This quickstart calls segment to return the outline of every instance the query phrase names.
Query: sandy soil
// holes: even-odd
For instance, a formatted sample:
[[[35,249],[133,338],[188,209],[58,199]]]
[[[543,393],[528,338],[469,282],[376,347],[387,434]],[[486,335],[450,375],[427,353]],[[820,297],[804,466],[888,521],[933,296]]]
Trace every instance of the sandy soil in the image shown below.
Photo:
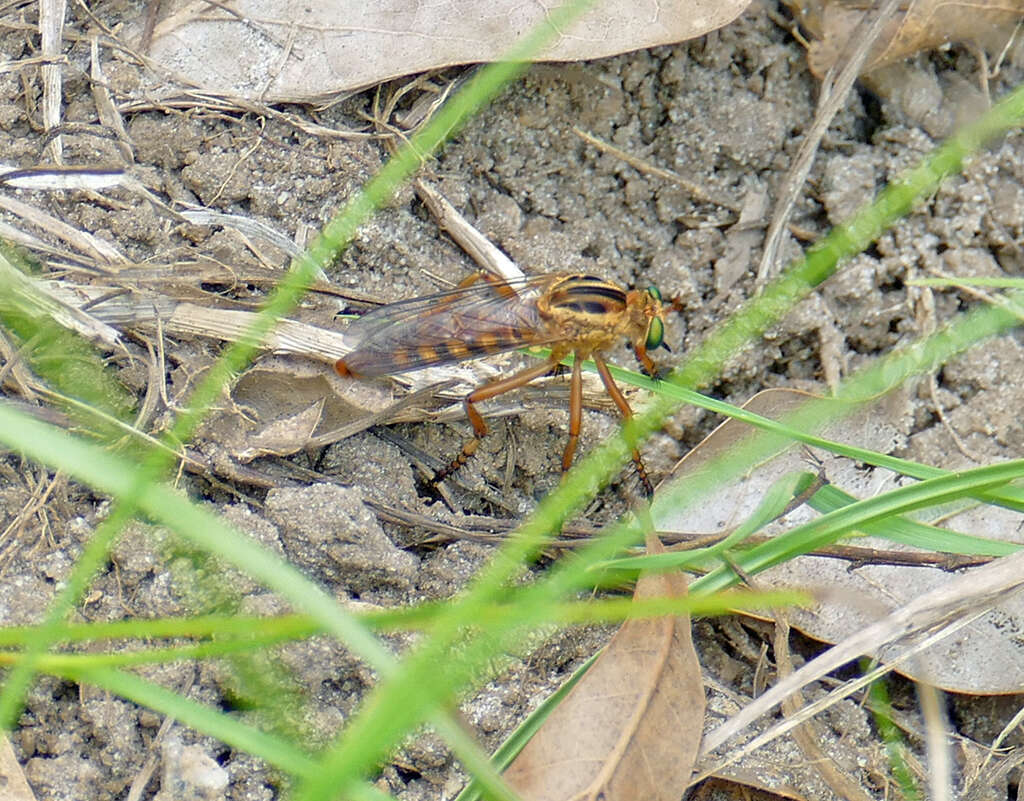
[[[683,313],[670,321],[667,338],[678,358],[751,293],[762,238],[732,229],[738,210],[776,191],[813,115],[817,91],[800,46],[756,7],[734,25],[700,40],[579,65],[538,66],[468,125],[426,171],[440,191],[529,273],[579,269],[628,285],[654,285],[682,299]],[[458,513],[448,513],[399,446],[368,430],[318,452],[256,459],[240,468],[209,427],[193,446],[216,466],[215,475],[184,475],[181,489],[209,503],[341,597],[385,605],[445,597],[462,586],[491,553],[491,545],[464,541],[425,547],[423,530],[377,519],[366,499],[456,523],[466,514],[514,518],[557,483],[566,426],[564,379],[522,393],[461,478],[471,489],[454,489]],[[1024,138],[1014,133],[980,156],[768,335],[760,345],[738,354],[708,393],[740,403],[765,386],[826,391],[826,377],[840,375],[939,324],[969,300],[965,295],[907,290],[906,281],[935,268],[963,275],[1019,274],[1022,265]],[[254,218],[291,237],[322,226],[386,157],[373,140],[325,140],[274,119],[197,107],[138,110],[124,115],[137,160],[132,172],[165,203],[188,202]],[[177,725],[158,739],[162,718],[93,689],[45,678],[35,684],[12,742],[39,799],[122,799],[152,755],[163,761],[141,797],[150,798],[189,760],[228,780],[224,798],[252,801],[282,797],[279,777],[256,760]],[[955,48],[908,64],[904,91],[881,96],[858,89],[830,129],[792,222],[802,237],[817,237],[926,151],[981,94],[974,52]],[[22,521],[14,517],[53,476],[8,454],[0,474],[0,530],[17,521],[1,544],[0,621],[8,626],[36,621],[109,506],[92,492],[60,478],[42,509]],[[268,687],[287,686],[295,705],[283,724],[270,713],[251,711],[318,742],[331,737],[372,682],[370,672],[333,643],[319,639],[283,648],[276,662],[168,666],[141,671],[201,701],[243,708]],[[84,620],[161,616],[230,608],[269,614],[281,604],[240,574],[213,582],[183,545],[139,523],[122,540],[80,611]],[[986,357],[961,359],[909,395],[906,457],[947,466],[1022,455],[1021,397]],[[222,228],[176,223],[131,194],[11,193],[118,247],[132,260],[149,267],[199,260],[243,274],[287,265],[280,253]],[[410,189],[367,224],[328,275],[335,285],[384,302],[404,299],[462,279],[474,265],[440,230]],[[604,640],[608,632],[595,627],[560,633],[466,703],[466,715],[491,747]],[[44,159],[35,73],[0,72],[0,152],[8,163],[31,167]],[[381,786],[404,800],[451,798],[463,779],[441,743],[428,736],[402,749],[382,774]],[[741,639],[756,653],[760,631],[701,623],[698,642],[710,671],[749,693],[754,672]],[[717,422],[705,412],[685,408],[644,451],[657,480]],[[168,337],[167,396],[180,400],[221,348],[220,342]],[[429,456],[444,460],[457,453],[467,429],[460,423],[407,423],[387,429]],[[66,122],[95,125],[96,111],[87,77],[87,42],[67,45],[73,69],[65,72]],[[115,142],[72,127],[64,138],[65,160],[72,165],[123,164]],[[721,204],[695,200],[685,189],[583,142],[575,127],[700,186]],[[955,716],[970,737],[991,739],[1011,701],[962,701]],[[263,284],[192,281],[198,301],[244,309],[263,297]],[[33,56],[37,35],[12,23],[34,23],[35,6],[5,13],[0,45],[2,61]],[[322,111],[288,109],[333,128],[363,129],[373,98],[364,92]],[[144,76],[136,65],[116,58],[106,65],[115,100],[126,103],[143,97]],[[608,403],[585,411],[581,451],[602,439],[616,423]],[[363,305],[313,297],[295,316],[329,327],[336,312]],[[123,384],[142,397],[147,372],[120,351],[110,355]],[[587,517],[599,524],[621,511],[629,480],[602,495]],[[1023,77],[1011,59],[989,86],[996,98]],[[135,11],[114,2],[93,10],[108,25]],[[987,345],[984,354],[1021,354],[1015,337]],[[938,402],[964,442],[959,451],[939,419]],[[148,427],[160,431],[170,414],[161,402]],[[862,764],[861,783],[880,791],[878,777]],[[144,341],[132,338],[128,349],[146,364]],[[830,798],[825,788],[803,788],[809,798]],[[90,25],[73,10],[71,23],[84,32]],[[786,246],[793,255],[806,243],[792,238]],[[625,347],[613,360],[632,366]]]

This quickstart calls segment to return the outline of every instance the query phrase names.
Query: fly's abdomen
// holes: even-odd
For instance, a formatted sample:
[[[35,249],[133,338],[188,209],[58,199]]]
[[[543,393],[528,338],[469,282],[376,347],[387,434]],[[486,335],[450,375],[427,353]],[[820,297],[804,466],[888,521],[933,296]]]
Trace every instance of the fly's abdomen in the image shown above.
[[[337,363],[336,367],[341,374],[359,377],[374,377],[401,373],[433,365],[446,364],[508,351],[530,345],[549,343],[552,338],[541,325],[533,305],[516,310],[511,308],[494,319],[465,313],[459,310],[407,321],[375,331],[358,344],[353,351]]]

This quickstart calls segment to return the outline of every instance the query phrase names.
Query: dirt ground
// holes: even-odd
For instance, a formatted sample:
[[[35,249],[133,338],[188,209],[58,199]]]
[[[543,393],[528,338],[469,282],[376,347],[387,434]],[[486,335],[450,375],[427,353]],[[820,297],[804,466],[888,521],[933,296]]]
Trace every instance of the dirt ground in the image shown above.
[[[676,360],[752,293],[763,228],[733,229],[740,208],[775,194],[814,114],[817,87],[800,44],[756,3],[738,22],[699,40],[582,64],[536,66],[467,126],[424,172],[442,194],[529,273],[574,269],[681,297],[683,312],[670,320],[666,337]],[[444,461],[458,452],[468,427],[462,422],[403,424],[361,432],[325,449],[239,463],[216,435],[235,418],[219,418],[191,446],[212,472],[182,474],[180,487],[285,556],[338,597],[387,606],[448,596],[466,583],[494,546],[467,540],[425,545],[431,531],[375,513],[368,501],[462,526],[474,515],[514,520],[557,483],[566,427],[564,378],[514,398],[453,491],[457,512],[448,511],[411,461],[420,453]],[[827,391],[827,378],[841,375],[938,325],[972,299],[954,292],[932,294],[907,287],[907,280],[939,270],[960,275],[1018,275],[1023,269],[1024,137],[1014,132],[985,152],[771,332],[758,346],[738,354],[708,393],[739,404],[766,386]],[[315,233],[386,158],[379,141],[315,137],[280,119],[203,106],[151,102],[145,70],[115,54],[105,67],[134,149],[133,174],[166,204],[190,203],[255,219],[293,239]],[[258,761],[178,725],[163,731],[162,717],[88,687],[42,678],[32,690],[12,743],[39,800],[123,799],[151,759],[159,766],[139,798],[171,798],[170,782],[189,764],[210,774],[211,797],[256,801],[283,797],[279,776]],[[954,47],[909,61],[891,92],[855,91],[827,134],[794,217],[787,253],[796,254],[985,104],[976,50]],[[109,505],[105,498],[7,454],[0,472],[0,623],[14,625],[36,622]],[[986,345],[983,358],[964,358],[910,392],[903,456],[946,467],[1024,455],[1020,389],[1005,378],[1023,353],[1017,335]],[[285,685],[296,703],[284,727],[315,742],[329,740],[374,680],[369,670],[329,640],[318,639],[284,647],[275,663],[175,665],[141,671],[194,698],[227,708]],[[198,558],[160,532],[139,523],[122,539],[80,611],[90,621],[231,609],[270,614],[281,603],[240,574],[214,580]],[[280,252],[222,227],[182,224],[129,193],[39,193],[3,190],[116,247],[145,269],[199,261],[245,276],[288,265]],[[384,302],[430,293],[475,269],[408,188],[368,223],[327,275],[337,287]],[[557,634],[466,702],[464,712],[491,748],[608,637],[604,628],[584,628]],[[88,78],[88,42],[69,38],[66,43],[64,159],[73,166],[125,164],[114,139],[97,135],[97,113]],[[5,163],[28,168],[45,161],[35,71],[0,72],[0,152]],[[403,748],[381,775],[381,787],[405,800],[453,798],[464,778],[438,740],[426,736]],[[761,630],[701,622],[696,645],[714,679],[749,694]],[[644,450],[655,481],[718,422],[709,413],[685,408]],[[165,338],[167,395],[172,405],[184,398],[223,343],[170,335]],[[960,700],[952,708],[962,734],[986,743],[999,730],[1015,699]],[[34,4],[2,11],[0,61],[17,61],[37,54]],[[265,282],[192,279],[192,302],[247,309],[264,297]],[[366,130],[374,93],[365,91],[323,110],[287,109],[333,129]],[[109,354],[121,381],[141,398],[147,386],[145,339],[132,336],[128,350]],[[584,142],[576,128],[702,187],[711,200],[697,200],[682,186]],[[611,406],[596,395],[583,417],[582,452],[607,435],[616,423]],[[336,313],[366,305],[311,295],[294,317],[330,328]],[[628,479],[602,495],[586,514],[597,525],[622,512]],[[997,98],[1024,78],[1013,50],[987,88]],[[116,0],[91,10],[108,27],[141,11]],[[872,758],[851,768],[878,798],[885,792]],[[157,434],[167,426],[170,412],[162,400],[147,424]],[[72,9],[71,29],[85,33],[94,23]],[[832,798],[827,788],[800,787],[806,798]],[[625,347],[612,360],[633,367]],[[20,228],[24,221],[5,211],[3,221]],[[864,712],[847,710],[866,731]],[[963,441],[958,449],[943,416]],[[306,376],[328,369],[310,362]]]

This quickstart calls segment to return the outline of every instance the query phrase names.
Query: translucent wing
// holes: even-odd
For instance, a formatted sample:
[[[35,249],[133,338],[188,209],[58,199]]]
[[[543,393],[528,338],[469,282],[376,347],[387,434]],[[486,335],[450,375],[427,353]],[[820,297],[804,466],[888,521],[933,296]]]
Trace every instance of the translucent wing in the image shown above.
[[[549,344],[559,338],[546,324],[538,313],[536,300],[557,276],[541,275],[498,284],[484,282],[462,288],[387,305],[374,310],[350,324],[345,335],[355,343],[354,348],[339,364],[355,376],[379,376],[409,371],[429,365],[447,363],[515,349],[525,346]]]

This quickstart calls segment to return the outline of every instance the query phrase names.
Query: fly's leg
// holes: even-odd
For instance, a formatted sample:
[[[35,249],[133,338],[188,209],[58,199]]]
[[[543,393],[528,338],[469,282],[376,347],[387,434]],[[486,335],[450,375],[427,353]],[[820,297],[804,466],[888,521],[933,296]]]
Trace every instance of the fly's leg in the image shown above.
[[[550,371],[560,360],[552,358],[544,362],[524,369],[507,378],[498,380],[479,387],[467,395],[464,401],[465,410],[474,433],[473,437],[465,444],[457,457],[434,476],[431,483],[439,483],[460,469],[476,451],[482,438],[486,435],[488,428],[483,418],[475,408],[475,404],[490,399],[527,384]]]
[[[648,377],[655,378],[659,377],[659,372],[649,355],[646,349],[640,345],[634,346],[634,352],[637,360]]]
[[[515,289],[492,274],[482,271],[478,271],[471,274],[462,280],[455,286],[451,297],[439,301],[440,308],[454,304],[459,295],[457,291],[471,287],[480,281],[488,283],[499,297],[510,298],[517,294]]]
[[[583,359],[577,351],[574,356],[570,388],[569,409],[569,438],[563,453],[562,466],[563,473],[570,469],[578,441],[581,428],[582,410],[582,379],[581,368]]]
[[[455,289],[462,289],[470,287],[478,281],[485,278],[485,274],[481,271],[477,271],[464,278],[456,285]]]
[[[594,353],[592,357],[606,389],[618,408],[624,420],[632,419],[633,413],[631,408],[615,382],[604,360],[600,354]],[[653,497],[653,490],[639,451],[635,448],[632,452],[632,458],[645,493],[648,498]]]

